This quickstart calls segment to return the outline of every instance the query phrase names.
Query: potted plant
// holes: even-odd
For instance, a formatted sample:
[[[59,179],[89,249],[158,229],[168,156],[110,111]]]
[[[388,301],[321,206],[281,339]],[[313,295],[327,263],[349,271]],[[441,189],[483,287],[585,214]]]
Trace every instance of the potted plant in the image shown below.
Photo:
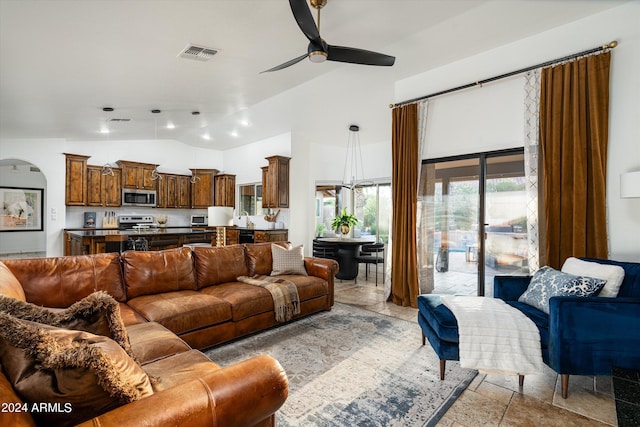
[[[333,219],[332,224],[332,229],[339,230],[343,235],[347,235],[349,232],[351,227],[357,224],[358,220],[356,216],[352,214],[348,214],[344,207],[337,216]]]

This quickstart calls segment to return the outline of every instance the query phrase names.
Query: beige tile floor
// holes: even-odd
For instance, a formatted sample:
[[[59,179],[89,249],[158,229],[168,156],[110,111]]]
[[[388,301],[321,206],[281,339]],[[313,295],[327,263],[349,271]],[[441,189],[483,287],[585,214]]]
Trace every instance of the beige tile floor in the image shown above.
[[[518,387],[517,377],[494,375],[478,375],[475,379],[451,407],[437,425],[455,427],[494,426],[564,426],[617,426],[617,421],[610,377],[596,377],[570,376],[569,397],[564,400],[560,394],[559,378],[550,368],[543,374],[526,376],[523,388]],[[415,322],[417,328],[417,309],[402,307],[383,301],[383,288],[380,275],[377,288],[370,270],[369,281],[364,281],[364,266],[361,266],[361,273],[357,284],[352,281],[336,281],[335,290],[335,301],[356,306],[369,310]]]

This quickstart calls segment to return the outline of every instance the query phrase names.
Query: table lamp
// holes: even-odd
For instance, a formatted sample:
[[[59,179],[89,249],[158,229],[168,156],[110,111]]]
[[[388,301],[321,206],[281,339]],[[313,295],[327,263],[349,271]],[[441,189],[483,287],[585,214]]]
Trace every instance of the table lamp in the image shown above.
[[[226,245],[226,227],[233,226],[233,207],[216,206],[208,207],[208,227],[216,227],[216,246],[218,247]]]

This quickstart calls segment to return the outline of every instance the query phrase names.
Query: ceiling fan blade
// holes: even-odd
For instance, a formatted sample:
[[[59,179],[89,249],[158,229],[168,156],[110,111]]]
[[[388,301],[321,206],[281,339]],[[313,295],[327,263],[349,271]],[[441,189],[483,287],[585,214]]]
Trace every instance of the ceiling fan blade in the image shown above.
[[[262,71],[260,74],[267,72],[270,72],[280,70],[286,68],[295,64],[301,61],[307,57],[309,56],[306,53],[302,55],[284,63],[270,69]]]
[[[320,42],[320,34],[312,15],[311,11],[307,4],[307,0],[289,0],[290,6],[293,14],[301,30],[310,41],[315,42]]]
[[[371,51],[356,48],[328,45],[328,55],[327,60],[334,61],[367,65],[384,66],[392,66],[395,61],[395,57]]]

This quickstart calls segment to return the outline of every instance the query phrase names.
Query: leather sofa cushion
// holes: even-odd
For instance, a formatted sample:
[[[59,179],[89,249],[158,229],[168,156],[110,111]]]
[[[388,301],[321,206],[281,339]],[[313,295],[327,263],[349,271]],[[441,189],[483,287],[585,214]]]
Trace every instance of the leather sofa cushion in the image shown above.
[[[20,283],[13,273],[8,268],[1,260],[0,262],[0,294],[9,297],[14,298],[21,301],[26,301],[25,295],[22,287]]]
[[[323,279],[313,276],[289,275],[282,275],[277,277],[283,279],[293,282],[296,285],[299,297],[301,302],[316,298],[322,296],[328,295],[329,289],[328,283]]]
[[[245,244],[248,269],[249,269],[248,275],[253,276],[257,274],[264,275],[270,275],[272,270],[272,265],[273,263],[271,245],[276,244],[288,249],[292,246],[289,242],[275,242],[272,243]]]
[[[148,322],[129,326],[127,330],[130,340],[133,353],[140,364],[144,365],[173,355],[192,350],[187,344],[173,333],[158,323],[154,322]]]
[[[122,302],[126,300],[120,263],[120,255],[116,253],[107,253],[88,256],[72,256],[52,258],[40,258],[31,260],[17,259],[11,259],[3,261],[15,276],[22,286],[27,301],[40,306],[63,308],[67,307],[96,291],[105,291],[118,301]]]
[[[203,294],[199,292],[186,290],[186,291],[167,292],[154,295],[145,295],[129,300],[128,304],[150,321],[158,322],[176,334],[180,334],[231,320],[231,307],[230,303],[210,295]]]
[[[120,303],[120,314],[123,322],[126,327],[140,323],[144,323],[149,322],[141,314],[135,311],[135,310],[125,303]]]
[[[236,281],[236,277],[247,275],[248,271],[245,258],[245,248],[241,245],[234,245],[223,247],[194,247],[194,256],[197,269],[197,284],[199,289],[222,283]]]
[[[230,303],[233,321],[238,321],[248,317],[274,310],[273,298],[270,292],[261,287],[234,281],[201,289],[201,293],[214,296]]]
[[[151,295],[184,290],[196,290],[195,273],[191,249],[187,246],[175,249],[160,251],[125,251],[122,257],[127,298],[131,299],[144,295]]]
[[[207,375],[220,369],[220,366],[211,361],[206,355],[197,350],[191,350],[186,352],[180,353],[157,361],[146,365],[143,368],[148,375],[153,377],[158,380],[153,386],[155,392],[159,392],[193,380],[198,380]]]

